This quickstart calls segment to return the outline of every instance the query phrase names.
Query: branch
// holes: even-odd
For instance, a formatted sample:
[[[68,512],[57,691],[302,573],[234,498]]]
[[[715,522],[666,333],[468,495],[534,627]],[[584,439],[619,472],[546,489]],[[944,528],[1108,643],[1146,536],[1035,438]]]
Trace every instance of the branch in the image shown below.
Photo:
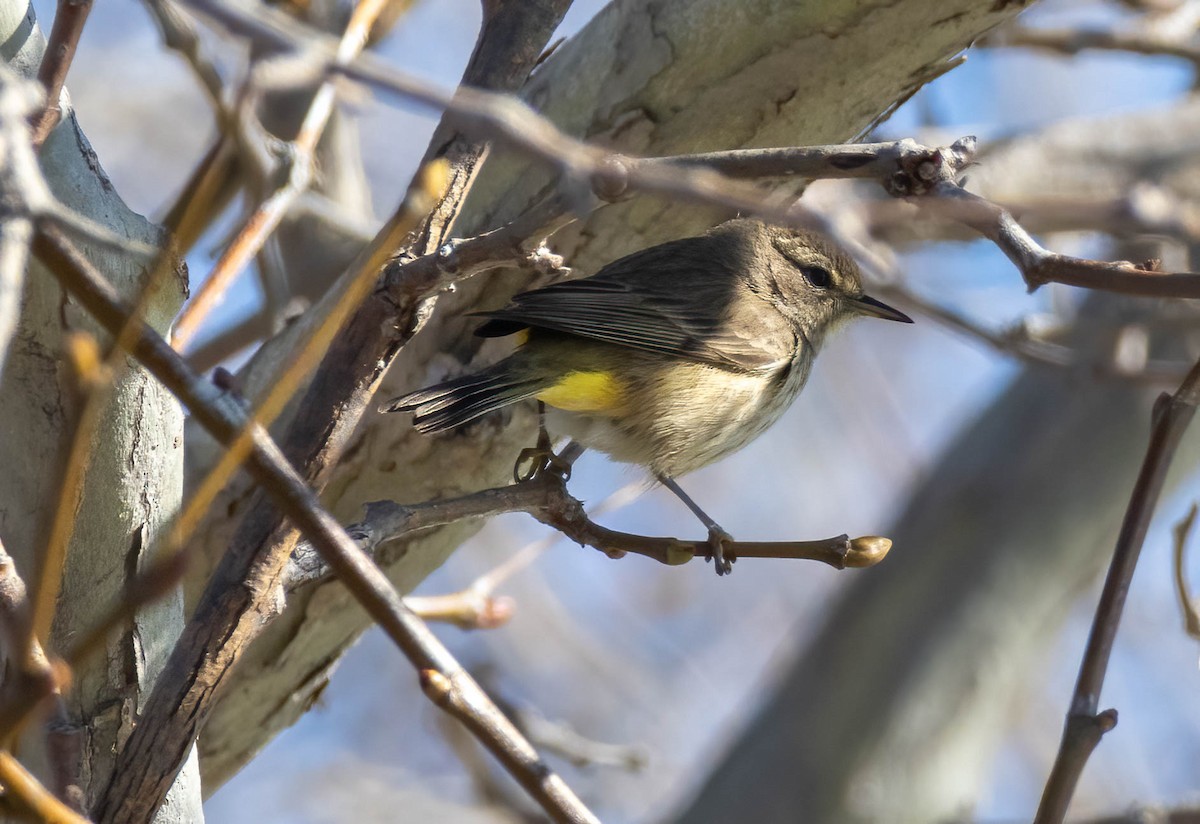
[[[31,124],[33,128],[33,145],[39,148],[59,121],[62,113],[59,103],[66,76],[73,60],[83,29],[92,7],[92,0],[59,0],[56,12],[37,78],[45,92],[44,107]]]
[[[204,90],[219,121],[224,121],[228,116],[224,100],[224,85],[216,64],[203,53],[202,41],[191,20],[181,13],[177,6],[169,0],[142,0],[159,29],[164,45],[184,58]]]
[[[1178,445],[1200,402],[1200,362],[1196,363],[1174,395],[1162,394],[1154,406],[1150,442],[1131,496],[1097,608],[1072,699],[1058,753],[1047,781],[1034,824],[1058,824],[1063,821],[1080,775],[1090,755],[1104,734],[1117,724],[1117,713],[1112,708],[1098,713],[1099,698],[1126,597],[1143,543],[1168,470]]]
[[[1184,627],[1187,634],[1194,639],[1200,640],[1200,613],[1191,594],[1187,579],[1186,566],[1186,554],[1188,538],[1198,514],[1198,507],[1194,502],[1188,513],[1174,528],[1174,541],[1173,562],[1175,584],[1181,611],[1184,617]]]
[[[618,200],[634,190],[704,205],[715,205],[784,225],[820,224],[802,208],[738,183],[710,167],[723,165],[733,173],[786,175],[789,162],[817,177],[879,177],[883,170],[896,169],[881,179],[889,192],[899,196],[934,194],[936,198],[915,201],[973,228],[994,241],[1018,267],[1031,290],[1051,281],[1128,294],[1163,297],[1200,297],[1200,273],[1148,276],[1132,264],[1095,261],[1052,253],[1037,244],[1005,209],[958,187],[957,175],[973,156],[974,138],[965,138],[944,149],[876,144],[856,154],[844,146],[832,146],[717,153],[675,158],[637,159],[621,157],[568,137],[518,99],[481,90],[460,88],[453,94],[401,73],[367,55],[347,64],[330,57],[327,39],[270,15],[236,9],[217,0],[187,0],[193,6],[235,32],[265,40],[280,48],[307,46],[305,54],[293,60],[275,81],[286,86],[311,76],[295,68],[297,61],[317,74],[338,73],[445,111],[462,129],[485,135],[561,170],[560,186],[572,201],[589,192],[606,201]]]
[[[998,352],[1029,363],[1081,372],[1093,377],[1128,381],[1156,386],[1179,383],[1189,367],[1181,361],[1148,358],[1133,368],[1122,364],[1117,357],[1088,357],[1077,349],[1041,339],[1030,327],[1027,320],[998,331],[985,327],[971,317],[929,300],[903,285],[883,283],[871,286],[872,293],[889,300],[895,300],[902,306],[931,319],[945,327],[982,343]]]
[[[7,751],[0,751],[0,782],[6,791],[13,795],[43,822],[47,824],[90,824],[87,820],[55,797]]]
[[[1035,28],[1023,26],[1015,26],[1000,31],[984,40],[980,45],[986,48],[1009,47],[1031,48],[1071,56],[1086,50],[1118,51],[1150,56],[1166,56],[1180,58],[1191,62],[1194,67],[1200,68],[1200,47],[1191,41],[1173,37],[1151,30],[1131,31],[1072,28]]]
[[[678,565],[712,553],[708,540],[686,540],[664,537],[651,537],[610,530],[591,521],[582,503],[567,492],[565,482],[554,473],[542,472],[532,480],[449,499],[409,505],[388,501],[367,503],[364,520],[346,529],[363,550],[373,552],[383,543],[402,538],[414,532],[470,518],[488,517],[507,512],[525,512],[581,545],[596,549],[615,559],[630,553],[644,556],[668,565]],[[839,569],[873,566],[886,556],[891,547],[891,540],[873,535],[851,539],[844,535],[822,540],[790,542],[727,542],[724,549],[729,558],[787,558],[819,561]],[[289,590],[329,575],[330,569],[319,563],[312,545],[300,544],[294,552],[287,579]]]
[[[719,160],[732,171],[786,173],[786,164],[792,161],[823,177],[873,177],[890,164],[897,172],[882,179],[887,190],[901,196],[928,194],[938,196],[913,201],[974,228],[997,244],[1019,269],[1031,290],[1051,281],[1127,294],[1162,297],[1200,297],[1200,273],[1148,274],[1131,264],[1089,260],[1053,253],[1040,246],[1004,208],[963,190],[955,180],[974,152],[974,140],[967,137],[944,149],[925,149],[925,158],[917,159],[918,148],[890,148],[877,164],[868,152],[860,155],[848,154],[843,146],[768,150],[753,158],[742,152],[700,155],[689,158],[630,159],[617,156],[568,137],[523,103],[512,98],[474,89],[459,89],[453,96],[366,57],[345,66],[315,55],[322,72],[337,72],[443,110],[464,128],[490,136],[561,170],[560,186],[577,198],[582,184],[602,200],[617,200],[634,190],[687,202],[719,206],[783,225],[812,225],[816,220],[803,209],[765,195],[755,187],[744,186],[706,166]],[[229,8],[214,0],[188,0],[235,30],[293,46],[295,34],[267,17]],[[880,143],[869,148],[880,153]],[[319,46],[309,48],[319,56]]]
[[[933,188],[934,197],[912,201],[940,215],[961,222],[993,241],[1018,268],[1031,292],[1050,282],[1139,296],[1195,298],[1200,296],[1200,273],[1165,274],[1147,270],[1128,262],[1107,262],[1073,257],[1052,252],[1039,245],[1003,207],[971,193],[952,182],[939,182]]]

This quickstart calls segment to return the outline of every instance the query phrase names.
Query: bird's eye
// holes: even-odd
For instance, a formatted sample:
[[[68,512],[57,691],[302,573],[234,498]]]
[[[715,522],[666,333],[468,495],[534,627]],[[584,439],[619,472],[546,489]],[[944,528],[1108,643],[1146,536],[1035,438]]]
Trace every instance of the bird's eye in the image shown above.
[[[801,271],[807,281],[814,287],[820,289],[826,289],[832,284],[832,278],[830,272],[823,267],[812,265],[801,266]]]

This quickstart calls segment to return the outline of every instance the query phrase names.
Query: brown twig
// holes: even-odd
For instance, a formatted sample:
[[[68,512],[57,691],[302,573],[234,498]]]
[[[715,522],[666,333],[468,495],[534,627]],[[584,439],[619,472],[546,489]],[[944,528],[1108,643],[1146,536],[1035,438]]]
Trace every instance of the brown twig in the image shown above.
[[[979,45],[987,48],[1008,47],[1030,48],[1071,56],[1087,50],[1117,51],[1150,56],[1165,56],[1185,59],[1200,69],[1200,47],[1191,41],[1165,36],[1152,30],[1133,30],[1069,28],[1036,28],[1024,26],[1013,26],[1001,30],[983,40]]]
[[[478,577],[460,592],[431,596],[407,596],[406,603],[426,621],[445,621],[465,629],[490,629],[505,624],[515,611],[516,604],[512,599],[494,596],[496,589],[511,577],[527,567],[565,536],[560,533],[552,533],[528,544],[501,563]],[[627,484],[586,510],[590,518],[619,509],[636,499],[646,488],[646,483],[639,481]],[[308,553],[303,542],[293,553],[289,574],[289,587],[300,583],[290,576],[307,576],[309,580],[317,580],[326,573],[318,558]],[[347,529],[353,535],[356,527],[352,526]]]
[[[993,241],[1017,267],[1031,292],[1050,282],[1139,296],[1193,298],[1200,297],[1200,273],[1168,274],[1144,270],[1128,262],[1107,262],[1073,257],[1052,252],[1039,245],[1005,208],[962,189],[957,183],[942,181],[933,186],[933,198],[913,199],[922,208],[963,223]]]
[[[1099,698],[1125,601],[1140,552],[1168,470],[1178,445],[1200,402],[1200,365],[1198,361],[1173,395],[1162,394],[1155,404],[1149,445],[1133,490],[1098,604],[1067,717],[1058,753],[1045,787],[1034,824],[1058,824],[1063,821],[1080,775],[1088,759],[1103,735],[1117,724],[1117,712],[1111,709],[1098,713]]]
[[[606,529],[589,518],[582,503],[568,493],[562,479],[552,473],[541,473],[531,481],[482,491],[455,498],[409,505],[384,500],[366,504],[364,519],[346,529],[362,549],[372,551],[385,542],[401,538],[417,531],[470,518],[487,517],[506,512],[525,512],[579,544],[593,547],[616,559],[630,553],[645,556],[669,565],[678,565],[712,553],[709,541],[643,536]],[[884,559],[891,547],[890,539],[874,536],[851,539],[844,535],[815,541],[768,542],[726,542],[726,555],[732,558],[787,558],[819,561],[839,569],[871,566]],[[329,571],[318,559],[310,546],[299,545],[294,553],[288,577],[289,588],[326,576]]]
[[[59,675],[36,640],[32,640],[32,617],[25,584],[18,572],[12,558],[0,542],[0,650],[8,664],[8,676],[5,683],[5,704],[11,703],[24,693],[28,693],[31,706],[50,696],[59,693]],[[0,726],[0,747],[7,746],[16,726]]]
[[[636,192],[666,196],[680,201],[720,206],[782,224],[812,225],[813,218],[789,198],[769,195],[759,188],[737,182],[738,177],[784,177],[879,178],[895,195],[923,194],[939,181],[954,179],[973,153],[973,137],[936,150],[908,141],[854,146],[838,145],[724,152],[664,158],[635,158],[620,156],[569,137],[517,98],[477,88],[439,89],[420,79],[398,71],[368,54],[346,63],[337,63],[328,37],[264,10],[249,11],[215,0],[185,0],[190,7],[232,31],[281,49],[294,49],[302,43],[306,52],[260,82],[286,88],[329,74],[343,75],[445,112],[446,120],[465,132],[498,142],[561,170],[566,199],[579,212],[578,195],[593,193],[603,201],[617,200]]]
[[[88,820],[67,806],[53,795],[8,752],[0,750],[0,781],[7,793],[11,793],[41,821],[47,824],[89,824]]]
[[[7,675],[3,684],[4,705],[25,704],[31,710],[46,703],[49,711],[46,727],[46,748],[55,796],[64,800],[77,794],[79,781],[79,762],[76,737],[60,734],[67,714],[62,699],[62,687],[70,678],[70,666],[50,660],[36,640],[32,640],[32,619],[24,581],[19,575],[14,562],[0,542],[0,648],[5,658]],[[3,747],[11,747],[28,715],[13,716],[13,725],[0,730],[0,741]]]
[[[1173,566],[1175,585],[1181,611],[1184,618],[1184,627],[1187,634],[1193,638],[1200,640],[1200,613],[1197,609],[1195,600],[1192,596],[1188,582],[1186,564],[1186,556],[1188,539],[1198,514],[1197,504],[1193,503],[1187,514],[1174,528]]]
[[[141,255],[148,251],[156,256],[158,251],[119,237],[109,229],[79,216],[62,206],[55,198],[41,172],[32,145],[27,120],[34,103],[33,84],[17,77],[5,67],[0,72],[0,130],[4,132],[3,151],[0,155],[0,198],[5,202],[5,265],[10,266],[25,255],[21,248],[11,248],[25,224],[31,228],[34,222],[52,223],[95,242],[133,254]],[[29,636],[20,643],[20,658],[25,659],[46,645],[57,597],[66,550],[74,527],[74,520],[95,426],[100,414],[104,389],[117,371],[111,362],[106,369],[96,370],[105,380],[87,380],[92,398],[86,405],[71,448],[61,485],[60,500],[36,577]],[[167,270],[164,263],[156,266],[152,284]],[[155,292],[153,285],[147,292],[145,300]]]
[[[257,312],[217,331],[211,339],[204,340],[185,356],[190,367],[195,371],[202,374],[219,365],[228,359],[268,337],[272,329],[272,319],[263,312]]]
[[[203,53],[202,41],[191,20],[179,10],[177,6],[168,0],[142,0],[160,31],[164,45],[184,58],[204,90],[219,122],[225,123],[229,115],[224,101],[224,84],[216,64]]]
[[[1150,183],[1139,183],[1117,196],[1109,198],[1061,198],[1043,195],[1020,202],[1003,202],[998,204],[1020,221],[1027,231],[1040,233],[1098,231],[1119,236],[1146,234],[1167,236],[1188,243],[1200,241],[1200,207],[1163,186]],[[872,235],[890,241],[902,242],[917,239],[969,239],[974,233],[948,216],[940,219],[932,212],[905,201],[877,200],[863,203],[858,211],[865,212],[865,220]],[[914,221],[920,221],[922,228],[914,227]]]
[[[559,197],[548,197],[513,221],[500,228],[465,239],[453,239],[440,246],[434,252],[413,258],[403,258],[390,260],[384,271],[381,286],[390,299],[399,305],[408,305],[440,289],[486,271],[507,266],[523,267],[547,273],[551,270],[562,270],[562,259],[547,253],[541,241],[572,220],[565,215],[566,205]]]
[[[31,123],[33,130],[32,142],[35,147],[40,147],[61,117],[60,96],[86,21],[93,5],[92,0],[59,0],[51,30],[37,77],[45,92],[44,108]]]
[[[106,640],[114,631],[127,625],[130,617],[149,604],[164,597],[178,585],[184,572],[186,559],[184,555],[173,555],[156,561],[127,583],[123,594],[94,625],[80,634],[61,661],[49,661],[42,655],[40,646],[34,646],[34,667],[19,671],[14,684],[6,689],[5,699],[0,705],[0,741],[6,741],[42,700],[55,693],[70,680],[70,672],[89,656],[100,650]]]
[[[188,504],[176,519],[167,542],[168,551],[177,551],[193,532],[218,494],[245,460],[251,449],[255,430],[268,428],[282,412],[303,381],[322,360],[338,332],[365,299],[390,252],[417,224],[444,192],[446,184],[444,164],[432,163],[423,169],[406,195],[404,204],[383,234],[360,257],[354,274],[333,307],[300,348],[287,368],[275,381],[255,409],[250,421],[189,497]]]
[[[872,293],[889,300],[896,300],[905,310],[910,309],[950,329],[982,343],[996,351],[1029,363],[1070,370],[1077,370],[1097,377],[1153,385],[1177,385],[1187,371],[1187,365],[1166,360],[1149,360],[1132,370],[1123,367],[1111,358],[1085,358],[1069,347],[1032,337],[1024,323],[1010,329],[997,331],[987,328],[972,318],[920,296],[914,291],[898,284],[878,284],[871,287]]]

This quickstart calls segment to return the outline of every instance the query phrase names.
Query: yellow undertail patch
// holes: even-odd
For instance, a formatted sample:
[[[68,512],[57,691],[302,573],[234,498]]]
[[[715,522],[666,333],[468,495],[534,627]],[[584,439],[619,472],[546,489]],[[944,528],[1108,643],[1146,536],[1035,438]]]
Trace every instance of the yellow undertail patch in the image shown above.
[[[535,396],[548,405],[566,411],[612,415],[619,414],[624,405],[624,395],[622,385],[610,372],[571,372],[553,386]]]

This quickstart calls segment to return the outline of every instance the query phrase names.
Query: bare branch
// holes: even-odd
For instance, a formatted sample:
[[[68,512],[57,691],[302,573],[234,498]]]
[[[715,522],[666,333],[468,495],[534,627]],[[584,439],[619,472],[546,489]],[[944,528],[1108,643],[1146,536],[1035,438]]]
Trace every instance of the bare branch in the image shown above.
[[[894,299],[904,307],[931,319],[947,328],[980,342],[998,352],[1028,362],[1056,368],[1079,371],[1099,378],[1121,380],[1158,386],[1164,384],[1177,385],[1186,373],[1187,363],[1161,360],[1147,360],[1132,370],[1117,362],[1115,358],[1090,356],[1060,344],[1038,339],[1030,331],[1028,321],[998,331],[987,328],[974,319],[925,298],[903,285],[885,283],[872,286],[872,293],[888,299]]]
[[[1155,404],[1149,445],[1129,502],[1111,563],[1097,607],[1056,759],[1046,784],[1035,820],[1035,824],[1058,824],[1063,821],[1080,775],[1090,755],[1104,734],[1117,724],[1117,712],[1111,709],[1098,713],[1098,702],[1128,590],[1148,528],[1174,454],[1200,402],[1200,365],[1199,361],[1191,370],[1174,395],[1163,394]]]
[[[219,122],[224,122],[228,116],[224,99],[224,85],[215,63],[203,53],[200,37],[191,20],[170,0],[142,0],[160,30],[164,44],[181,55],[188,64],[207,95]]]
[[[1037,28],[1025,26],[1012,26],[988,37],[980,45],[988,48],[1007,47],[1031,48],[1071,56],[1087,50],[1119,51],[1149,56],[1169,56],[1186,60],[1200,68],[1200,48],[1192,40],[1166,36],[1153,30],[1135,30],[1068,28]]]
[[[465,629],[490,629],[501,625],[510,619],[516,606],[512,599],[494,596],[496,589],[511,577],[527,567],[564,537],[561,533],[552,533],[528,544],[501,563],[478,577],[460,592],[431,596],[407,596],[406,603],[425,620],[447,621]],[[590,518],[622,508],[640,496],[647,486],[639,481],[627,484],[586,510]],[[317,579],[325,574],[319,558],[306,552],[303,544],[293,553],[289,576]],[[356,528],[352,526],[347,529],[353,534]]]
[[[93,5],[92,0],[59,0],[53,23],[37,78],[46,93],[44,107],[33,123],[33,146],[41,146],[61,117],[59,100],[85,24]]]
[[[489,489],[455,498],[410,505],[387,501],[367,503],[364,520],[346,529],[363,549],[372,552],[382,544],[434,526],[440,526],[469,518],[487,517],[506,512],[525,512],[580,544],[593,547],[616,559],[630,553],[645,556],[669,565],[678,565],[712,553],[708,540],[687,540],[643,536],[610,530],[591,521],[581,502],[568,494],[564,480],[552,473],[541,473],[532,480],[505,487]],[[814,541],[771,542],[726,542],[726,555],[733,559],[748,557],[816,560],[839,569],[871,566],[884,559],[891,547],[890,539],[872,536],[850,539],[845,535]],[[315,561],[312,547],[300,544],[293,555],[287,584],[289,589],[328,574],[329,570]]]
[[[353,544],[322,510],[298,518],[285,507],[251,506],[147,703],[145,715],[120,757],[119,780],[110,786],[103,813],[121,820],[133,804],[157,805],[167,777],[178,767],[213,705],[213,696],[234,662],[282,604],[277,599],[280,579],[299,527],[312,539],[312,526],[336,531],[326,542],[357,552]],[[303,490],[304,507],[316,505],[314,493],[293,473],[292,464],[303,467],[308,480],[318,487],[339,456],[379,378],[397,349],[397,338],[412,324],[383,293],[372,293],[345,326],[326,355],[284,443],[293,464],[272,450],[272,464],[281,463]],[[365,575],[377,584],[387,581],[360,552],[348,562],[365,566],[355,572],[334,565],[340,579],[412,658],[420,670],[441,667],[445,676],[479,708],[482,727],[494,730],[486,745],[555,818],[589,819],[590,814],[561,812],[581,807],[560,780],[536,759],[536,754],[495,713],[479,691],[407,609],[389,585],[371,594],[362,591]],[[504,4],[499,21],[527,28],[515,34],[510,25],[498,41],[484,35],[478,48],[505,45],[493,70],[509,84],[521,82],[541,46],[528,47],[552,31],[568,3],[554,0],[558,12],[534,15],[524,6]],[[345,280],[369,287],[412,225],[409,202],[404,203],[353,265]],[[460,151],[461,163],[449,162],[450,191],[456,198],[464,195],[485,146]],[[266,477],[260,453],[269,439],[256,427],[248,469],[257,481]],[[293,390],[276,382],[270,402],[274,415]],[[444,199],[435,209],[442,220],[451,217],[458,207]],[[330,301],[337,304],[348,285],[331,294]],[[478,71],[479,82],[487,86],[487,71]],[[232,459],[224,459],[223,473],[237,463]],[[218,488],[215,481],[206,487],[206,495]],[[328,308],[323,305],[320,317],[329,319]],[[380,347],[365,359],[359,353]],[[530,52],[526,64],[519,59],[524,51]]]
[[[505,708],[514,716],[514,721],[530,739],[545,749],[564,758],[577,767],[602,766],[613,767],[633,772],[640,771],[648,765],[649,757],[643,746],[614,744],[596,741],[586,737],[564,722],[550,720],[533,708],[517,708],[510,705]]]
[[[89,824],[88,820],[56,798],[7,751],[0,751],[0,781],[7,792],[11,792],[41,821],[51,824]]]
[[[1193,503],[1185,517],[1174,527],[1173,534],[1174,538],[1173,563],[1174,577],[1180,608],[1184,618],[1184,628],[1188,635],[1200,641],[1200,613],[1197,609],[1196,602],[1191,593],[1187,578],[1186,557],[1188,539],[1197,516],[1198,510],[1197,504]]]
[[[950,182],[940,182],[934,186],[934,197],[912,201],[938,214],[962,222],[994,242],[1017,267],[1031,291],[1051,282],[1140,296],[1200,298],[1200,273],[1165,274],[1145,269],[1128,262],[1113,263],[1073,257],[1052,252],[1039,245],[1004,208],[973,194]]]

